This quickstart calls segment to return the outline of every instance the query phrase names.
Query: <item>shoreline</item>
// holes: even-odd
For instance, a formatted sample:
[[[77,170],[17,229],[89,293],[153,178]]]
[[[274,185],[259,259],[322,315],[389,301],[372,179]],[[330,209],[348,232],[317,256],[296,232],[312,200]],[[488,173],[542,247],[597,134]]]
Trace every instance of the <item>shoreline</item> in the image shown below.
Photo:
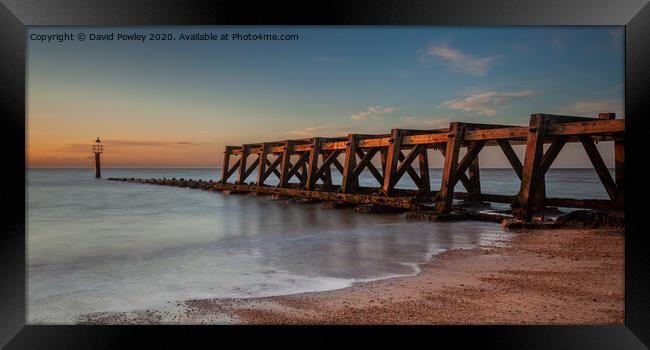
[[[543,230],[518,231],[502,246],[492,245],[469,249],[454,249],[437,254],[428,262],[418,265],[420,273],[410,276],[403,276],[357,283],[341,289],[269,297],[234,299],[203,299],[178,302],[174,310],[148,310],[123,313],[101,313],[85,315],[78,322],[82,324],[156,324],[160,323],[213,324],[493,324],[624,324],[624,234],[622,229],[555,229]]]

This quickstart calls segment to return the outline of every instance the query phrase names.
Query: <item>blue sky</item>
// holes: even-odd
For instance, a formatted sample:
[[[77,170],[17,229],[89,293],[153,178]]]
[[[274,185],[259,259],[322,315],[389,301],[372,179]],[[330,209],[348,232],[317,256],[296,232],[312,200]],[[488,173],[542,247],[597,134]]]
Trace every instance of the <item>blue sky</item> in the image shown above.
[[[532,113],[544,113],[594,116],[599,112],[623,113],[624,45],[623,27],[254,27],[137,27],[133,28],[31,27],[30,33],[155,33],[236,32],[300,34],[298,41],[160,41],[156,42],[96,41],[49,43],[28,40],[28,153],[33,165],[76,165],[86,141],[100,135],[122,150],[113,165],[208,165],[218,163],[222,145],[313,136],[331,136],[352,133],[383,133],[397,127],[428,129],[448,126],[450,120],[525,125]],[[165,144],[168,150],[164,159],[154,160],[154,145]],[[561,166],[579,158],[577,151],[557,159]]]

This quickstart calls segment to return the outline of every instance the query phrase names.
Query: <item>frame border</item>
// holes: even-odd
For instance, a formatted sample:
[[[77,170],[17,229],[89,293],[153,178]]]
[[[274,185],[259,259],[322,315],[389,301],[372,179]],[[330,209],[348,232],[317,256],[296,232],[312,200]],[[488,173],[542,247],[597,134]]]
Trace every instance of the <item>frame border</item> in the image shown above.
[[[375,1],[366,5],[339,1],[328,3],[230,3],[219,1],[142,0],[138,1],[64,0],[0,0],[0,109],[4,134],[1,140],[4,162],[0,178],[7,207],[0,241],[0,345],[9,348],[109,348],[159,343],[168,346],[181,338],[197,340],[219,340],[218,336],[247,335],[236,338],[244,343],[262,337],[249,337],[249,333],[276,340],[293,336],[298,332],[314,340],[335,344],[341,340],[324,336],[332,330],[343,335],[366,336],[374,342],[383,343],[397,331],[439,342],[445,340],[460,345],[488,345],[504,348],[646,348],[650,343],[650,247],[643,225],[649,189],[642,173],[646,133],[650,108],[650,58],[650,7],[647,0],[630,0],[623,2],[600,0],[561,1],[505,0],[480,1],[458,0],[442,2],[413,1],[407,5],[397,0]],[[625,326],[485,326],[381,327],[389,332],[366,326],[348,327],[308,327],[286,328],[277,327],[99,326],[45,326],[25,325],[25,174],[25,105],[26,25],[219,25],[459,25],[625,25],[625,63],[626,171],[627,178],[625,251]]]

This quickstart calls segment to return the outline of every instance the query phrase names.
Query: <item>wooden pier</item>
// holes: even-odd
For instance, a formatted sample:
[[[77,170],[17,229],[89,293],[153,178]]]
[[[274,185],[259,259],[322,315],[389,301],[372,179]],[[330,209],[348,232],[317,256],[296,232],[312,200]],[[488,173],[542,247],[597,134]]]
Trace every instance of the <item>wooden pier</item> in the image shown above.
[[[474,201],[511,203],[514,216],[524,220],[531,220],[534,211],[549,206],[600,209],[624,209],[624,143],[625,119],[615,119],[614,113],[600,113],[597,118],[537,114],[531,115],[529,126],[515,126],[452,122],[448,128],[427,130],[393,129],[390,134],[373,135],[351,134],[346,137],[330,138],[319,137],[225,147],[221,184],[227,184],[232,175],[238,173],[233,189],[246,182],[257,168],[257,176],[252,191],[259,191],[273,172],[279,179],[278,188],[292,188],[306,195],[310,191],[353,194],[369,190],[359,187],[359,175],[365,168],[373,175],[379,186],[374,196],[392,197],[400,194],[395,186],[404,175],[409,176],[417,186],[418,192],[409,194],[416,200],[433,202],[438,213],[451,211],[454,197]],[[607,193],[610,200],[584,200],[565,198],[546,198],[545,174],[565,144],[572,142],[581,142]],[[501,148],[521,183],[519,193],[515,196],[481,193],[480,168],[477,157],[482,148],[496,145]],[[430,187],[429,163],[426,151],[430,149],[441,152],[445,158],[440,189],[432,191]],[[595,145],[599,141],[615,141],[615,179],[611,176]],[[511,145],[526,144],[525,159],[519,160]],[[332,184],[332,170],[342,173],[341,185]],[[454,192],[458,181],[467,192]],[[371,162],[378,156],[382,164],[379,169]],[[465,155],[459,159],[460,150],[467,148]],[[294,177],[298,180],[298,184],[288,183]],[[544,144],[551,145],[544,152]],[[417,161],[417,170],[412,164]],[[338,159],[343,155],[343,163]]]
[[[534,213],[549,206],[606,210],[622,210],[624,206],[625,119],[615,119],[614,113],[602,113],[595,118],[541,114],[531,115],[529,126],[515,126],[452,122],[448,128],[428,130],[393,129],[390,134],[371,135],[365,134],[350,134],[345,137],[320,137],[249,144],[225,147],[222,176],[218,183],[206,182],[185,183],[187,187],[197,186],[203,189],[261,193],[361,204],[369,204],[413,210],[425,208],[441,213],[451,212],[453,199],[461,199],[467,202],[489,202],[510,203],[513,215],[519,220],[531,221]],[[545,175],[565,144],[581,142],[609,197],[607,200],[591,199],[547,198]],[[483,148],[497,146],[502,150],[520,181],[520,190],[516,196],[482,193],[478,155]],[[429,162],[427,152],[430,148],[443,154],[444,162],[440,189],[430,189]],[[595,144],[601,141],[615,142],[615,178],[611,176]],[[377,187],[360,187],[359,176],[366,168],[377,182]],[[398,189],[396,184],[403,176],[409,176],[417,186],[417,190]],[[511,146],[526,144],[525,158],[520,160]],[[338,171],[342,177],[341,184],[333,184],[331,171]],[[271,174],[277,176],[279,182],[275,187],[265,183]],[[156,179],[144,182],[172,185],[179,185]],[[372,161],[378,156],[381,166],[375,166]],[[459,182],[466,192],[455,191]],[[467,150],[461,159],[461,147]],[[236,174],[234,184],[228,181]]]

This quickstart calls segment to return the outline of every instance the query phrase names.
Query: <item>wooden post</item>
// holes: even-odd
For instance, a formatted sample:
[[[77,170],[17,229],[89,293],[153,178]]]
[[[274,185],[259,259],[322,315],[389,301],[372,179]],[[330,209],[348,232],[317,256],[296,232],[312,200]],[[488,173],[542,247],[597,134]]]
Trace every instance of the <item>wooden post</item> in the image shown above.
[[[232,150],[231,146],[225,146],[224,156],[223,161],[222,168],[221,181],[219,181],[223,184],[227,183],[228,177],[230,158]]]
[[[436,204],[436,208],[438,212],[447,212],[451,210],[453,200],[454,188],[456,181],[458,161],[459,153],[463,135],[463,130],[464,128],[462,124],[454,122],[450,124],[446,148],[444,165],[440,190],[438,192]]]
[[[343,193],[350,193],[358,187],[358,178],[359,177],[355,178],[354,173],[354,169],[356,166],[356,151],[358,136],[354,134],[349,134],[348,139],[346,145],[346,150],[344,162],[344,168],[342,180],[341,191]]]
[[[617,188],[616,207],[620,209],[624,209],[625,205],[625,144],[623,140],[615,141],[615,180]]]
[[[480,174],[479,159],[477,155],[469,166],[468,170],[471,186],[471,190],[469,191],[470,201],[480,202],[482,201],[482,197],[480,179]]]
[[[239,166],[238,177],[237,182],[238,184],[242,184],[245,182],[247,166],[247,161],[250,150],[250,146],[248,145],[243,145],[242,148]]]
[[[259,157],[258,172],[256,182],[256,186],[260,186],[264,185],[266,170],[267,163],[269,162],[267,157],[269,152],[270,146],[268,143],[263,143]]]
[[[310,151],[310,155],[308,169],[306,187],[304,187],[308,190],[314,190],[316,183],[318,179],[314,178],[318,169],[318,165],[320,154],[320,149],[321,139],[315,136],[312,140],[312,146]]]
[[[418,187],[420,194],[424,196],[429,196],[431,192],[430,179],[430,175],[428,157],[428,151],[427,147],[423,146],[419,155],[419,179],[420,179]]]
[[[291,165],[291,155],[293,152],[294,141],[290,140],[285,140],[285,147],[282,156],[280,175],[280,181],[278,187],[283,188],[287,187],[288,182],[289,178],[289,173]]]
[[[519,194],[517,195],[513,204],[513,215],[519,219],[530,221],[533,215],[533,211],[536,206],[535,200],[540,198],[535,198],[535,194],[539,192],[540,184],[543,180],[541,172],[541,167],[543,155],[543,145],[546,132],[547,120],[545,116],[541,114],[531,115],[527,139],[526,152],[522,172],[522,180]]]
[[[394,186],[396,182],[395,178],[397,173],[401,153],[402,129],[391,129],[391,137],[384,167],[385,167],[384,174],[384,181],[382,189],[383,194],[388,195],[392,194]]]

